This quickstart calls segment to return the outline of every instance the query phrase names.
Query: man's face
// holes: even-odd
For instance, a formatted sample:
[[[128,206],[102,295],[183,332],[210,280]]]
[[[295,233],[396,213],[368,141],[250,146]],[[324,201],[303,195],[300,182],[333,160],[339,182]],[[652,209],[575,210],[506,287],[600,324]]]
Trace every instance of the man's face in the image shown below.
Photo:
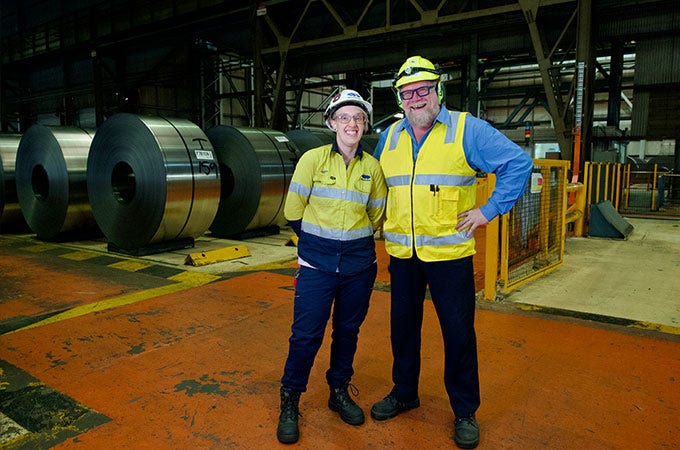
[[[404,85],[399,90],[402,101],[403,110],[411,126],[415,128],[429,128],[435,119],[440,109],[436,87],[436,81],[425,80]],[[424,94],[428,87],[432,87],[426,95],[422,97],[418,94]],[[404,95],[412,98],[408,99],[404,99]]]

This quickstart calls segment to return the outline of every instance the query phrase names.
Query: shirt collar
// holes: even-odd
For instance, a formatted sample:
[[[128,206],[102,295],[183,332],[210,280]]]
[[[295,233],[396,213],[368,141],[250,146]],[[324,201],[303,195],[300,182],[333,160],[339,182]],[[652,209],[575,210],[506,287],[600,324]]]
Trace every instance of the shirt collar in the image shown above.
[[[357,149],[355,153],[355,157],[359,157],[361,160],[363,156],[363,145],[361,141],[360,141]],[[335,152],[339,154],[341,154],[339,148],[337,144],[337,141],[333,141],[331,149],[331,152]]]

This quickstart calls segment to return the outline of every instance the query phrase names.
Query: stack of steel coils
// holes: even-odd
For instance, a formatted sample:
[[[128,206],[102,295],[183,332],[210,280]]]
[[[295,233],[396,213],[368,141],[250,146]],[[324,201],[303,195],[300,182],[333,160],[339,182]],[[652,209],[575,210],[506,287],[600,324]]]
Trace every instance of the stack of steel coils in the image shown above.
[[[139,116],[121,112],[107,119],[98,130],[93,141],[87,165],[87,183],[90,200],[96,220],[109,242],[110,249],[133,253],[151,253],[159,244],[190,241],[206,232],[213,220],[218,208],[220,196],[220,181],[219,166],[209,139],[198,126],[186,120]]]
[[[30,127],[21,138],[16,157],[16,186],[20,206],[27,223],[40,239],[49,240],[57,239],[70,233],[94,232],[97,228],[88,200],[86,181],[86,165],[93,132],[75,127],[49,127],[37,124]]]
[[[287,191],[298,156],[298,150],[285,134],[277,131],[255,128],[218,126],[208,129],[206,133],[217,153],[222,179],[222,186],[219,209],[210,230],[215,237],[233,237],[249,230],[264,229],[285,225],[283,214],[283,208]]]
[[[28,227],[22,215],[16,190],[15,169],[16,155],[21,138],[21,134],[0,134],[0,231],[4,232],[9,231],[25,231]]]

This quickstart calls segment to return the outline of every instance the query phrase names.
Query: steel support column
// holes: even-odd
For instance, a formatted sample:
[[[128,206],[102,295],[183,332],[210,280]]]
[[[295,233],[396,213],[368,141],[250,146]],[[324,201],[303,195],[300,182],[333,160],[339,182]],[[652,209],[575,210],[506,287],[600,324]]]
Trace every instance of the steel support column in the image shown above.
[[[467,76],[465,92],[466,92],[466,101],[464,107],[465,110],[471,112],[475,117],[479,117],[480,110],[479,105],[479,84],[478,51],[477,53],[479,39],[477,34],[473,34],[470,38],[470,50],[467,68]]]
[[[258,13],[254,12],[254,37],[253,41],[254,69],[253,79],[254,87],[254,101],[253,110],[254,108],[253,126],[259,128],[267,128],[265,109],[264,111],[264,88],[265,84],[264,65],[262,57],[262,48],[263,36],[262,23],[265,19]]]
[[[575,133],[579,132],[580,149],[576,145],[576,135],[575,140],[573,159],[573,170],[572,183],[577,181],[583,161],[590,160],[594,96],[593,89],[596,68],[594,53],[592,47],[592,0],[578,0],[578,15],[576,55],[577,67],[584,66],[582,92],[578,93],[582,98],[582,110],[580,118],[576,118],[574,122],[579,122],[579,126]]]
[[[621,110],[622,79],[623,75],[623,44],[619,41],[612,42],[610,66],[608,77],[608,99],[607,122],[607,126],[612,126],[618,128],[620,124]]]
[[[518,0],[527,23],[544,87],[551,117],[563,159],[572,160],[572,146],[571,131],[566,112],[567,107],[561,95],[560,88],[559,69],[553,67],[551,59],[553,51],[546,52],[545,39],[540,30],[537,21],[540,0]]]
[[[91,52],[91,59],[93,75],[94,110],[95,116],[95,123],[98,128],[105,120],[104,110],[105,108],[103,96],[103,86],[102,63],[101,58],[96,49],[92,49]]]

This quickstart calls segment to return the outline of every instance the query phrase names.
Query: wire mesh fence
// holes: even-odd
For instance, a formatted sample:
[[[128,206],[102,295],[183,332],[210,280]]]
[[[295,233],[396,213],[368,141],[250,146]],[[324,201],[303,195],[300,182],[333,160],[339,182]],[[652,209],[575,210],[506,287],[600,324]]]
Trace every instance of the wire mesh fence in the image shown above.
[[[623,201],[619,209],[620,213],[630,215],[641,215],[680,216],[680,175],[669,173],[639,172],[633,174],[635,182],[631,182],[628,186],[624,186],[623,195]]]
[[[524,193],[510,212],[503,218],[502,229],[502,241],[505,251],[501,253],[501,278],[504,282],[504,290],[509,290],[561,264],[563,255],[567,176],[567,162],[552,160],[535,160],[533,173]]]

